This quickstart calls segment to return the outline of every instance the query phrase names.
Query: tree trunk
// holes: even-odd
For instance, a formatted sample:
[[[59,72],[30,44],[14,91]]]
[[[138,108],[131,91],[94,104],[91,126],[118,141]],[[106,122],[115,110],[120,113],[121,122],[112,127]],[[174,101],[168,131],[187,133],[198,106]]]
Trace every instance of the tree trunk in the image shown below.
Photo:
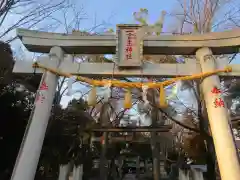
[[[207,148],[208,148],[206,160],[207,162],[207,180],[216,180],[216,175],[215,168],[216,170],[215,163],[216,165],[215,160],[216,162],[215,154],[214,145],[212,140],[207,140]]]
[[[215,164],[216,166],[215,160],[216,162],[215,154],[215,150],[212,138],[211,139],[210,137],[206,139],[207,148],[206,157],[207,170],[206,177],[207,175],[207,180],[216,180],[216,173],[215,168],[216,170]],[[200,130],[208,133],[209,132],[209,128],[207,112],[205,105],[203,108],[203,118],[201,122],[200,120]]]
[[[151,132],[151,139],[150,137],[152,153],[153,165],[153,174],[154,180],[159,180],[160,178],[160,170],[159,153],[159,149],[158,151],[156,140],[157,136],[156,132]],[[153,127],[157,125],[157,121],[159,120],[159,110],[154,106],[157,106],[155,97],[156,99],[155,93],[156,93],[154,89],[151,89],[150,92],[152,95],[151,102],[153,106],[152,112],[151,113],[152,125]]]
[[[122,156],[121,155],[118,159],[118,167],[119,179],[122,179],[123,177],[123,168],[122,170],[123,166],[124,162],[123,163],[124,160]]]
[[[152,151],[153,167],[153,174],[154,180],[159,180],[160,176],[160,171],[159,160],[159,156],[156,140],[156,132],[151,132],[151,147]]]
[[[108,180],[112,180],[113,179],[114,180],[118,178],[118,174],[117,170],[118,172],[117,167],[115,162],[116,158],[117,157],[113,157],[110,161],[109,169],[108,174]]]
[[[100,179],[102,180],[106,180],[107,178],[108,161],[107,161],[106,157],[108,145],[108,137],[109,133],[108,132],[104,132],[102,138],[103,138],[101,142],[101,149],[100,166]],[[105,103],[102,107],[100,116],[100,120],[99,118],[102,127],[109,127],[111,124],[110,119],[111,113],[111,109],[109,104],[107,103]]]
[[[101,145],[101,150],[100,165],[100,178],[101,180],[105,180],[107,179],[107,175],[108,163],[106,156],[107,152],[108,140],[108,132],[104,132],[103,135],[103,141]]]
[[[148,160],[144,160],[144,164],[145,174],[148,173]]]
[[[140,158],[141,157],[137,156],[136,165],[136,177],[139,178],[140,176]]]

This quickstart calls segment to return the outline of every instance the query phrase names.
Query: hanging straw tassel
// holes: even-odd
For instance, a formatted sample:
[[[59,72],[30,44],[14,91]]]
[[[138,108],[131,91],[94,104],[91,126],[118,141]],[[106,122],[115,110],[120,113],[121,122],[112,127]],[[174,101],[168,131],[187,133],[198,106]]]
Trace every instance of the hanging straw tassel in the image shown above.
[[[126,109],[130,109],[132,106],[132,96],[131,91],[129,88],[125,94],[124,105],[124,106]]]
[[[159,102],[160,104],[160,108],[166,108],[168,105],[166,101],[165,90],[163,85],[161,85],[160,88],[160,93],[159,94],[160,98]]]
[[[96,88],[94,85],[93,87],[89,93],[88,96],[88,105],[91,106],[95,106],[97,102],[96,93],[97,95]]]

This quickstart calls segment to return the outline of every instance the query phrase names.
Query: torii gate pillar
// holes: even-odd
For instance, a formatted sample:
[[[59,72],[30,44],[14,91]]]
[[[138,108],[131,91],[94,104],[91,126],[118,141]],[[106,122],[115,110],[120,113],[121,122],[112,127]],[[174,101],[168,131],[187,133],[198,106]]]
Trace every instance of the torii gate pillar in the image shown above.
[[[12,175],[11,180],[32,180],[34,179],[38,163],[45,135],[46,130],[50,116],[52,107],[53,100],[55,95],[57,84],[58,76],[49,72],[45,72],[42,77],[42,79],[37,93],[37,97],[35,101],[34,109],[33,109],[31,118],[29,121],[30,125],[25,134],[21,146]],[[53,47],[50,52],[49,56],[54,63],[57,69],[60,63],[63,58],[64,54],[60,47]]]
[[[212,94],[211,90],[215,87],[220,88],[220,80],[218,75],[215,75],[208,77],[203,80],[201,89],[203,93],[208,115],[211,132],[214,143],[216,153],[219,167],[222,180],[240,180],[240,167],[238,155],[235,145],[231,130],[229,118],[226,107],[215,107],[214,103],[216,98],[219,99],[222,94]],[[213,71],[216,69],[216,63],[213,56],[212,57],[212,52],[210,48],[202,48],[196,51],[196,59],[200,62],[201,68],[203,73]]]

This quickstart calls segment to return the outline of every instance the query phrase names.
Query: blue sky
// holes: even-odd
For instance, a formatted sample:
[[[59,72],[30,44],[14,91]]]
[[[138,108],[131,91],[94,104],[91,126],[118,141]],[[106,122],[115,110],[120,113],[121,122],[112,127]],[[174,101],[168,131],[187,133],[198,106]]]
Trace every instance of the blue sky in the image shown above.
[[[171,13],[178,4],[176,0],[160,1],[155,0],[150,3],[146,1],[138,0],[140,1],[134,0],[130,1],[126,0],[119,1],[115,0],[109,1],[111,0],[95,0],[79,1],[75,0],[78,7],[83,7],[83,11],[85,19],[80,22],[80,28],[88,30],[92,28],[96,24],[105,24],[99,28],[98,27],[98,31],[101,31],[101,28],[115,28],[116,24],[127,23],[135,23],[133,16],[133,12],[139,11],[140,8],[144,8],[148,9],[150,15],[148,19],[150,24],[155,23],[160,16],[162,10],[168,11],[166,12]],[[55,30],[59,32],[64,31],[62,27]],[[59,17],[63,16],[62,12],[57,14],[58,18]],[[71,14],[70,12],[68,17],[71,18]],[[168,27],[167,29],[169,29],[169,25]]]
[[[149,18],[150,22],[155,22],[159,16],[162,10],[168,11],[172,11],[173,10],[173,6],[177,4],[175,0],[155,0],[148,3],[148,1],[142,0],[123,0],[119,1],[115,0],[89,0],[85,3],[85,11],[90,15],[92,14],[93,17],[96,12],[98,22],[99,21],[108,20],[111,16],[110,20],[114,27],[117,23],[134,23],[132,13],[137,11],[141,8],[146,8],[148,9],[150,13],[150,17]],[[90,25],[91,27],[91,22],[89,22],[85,21],[83,25],[89,26]]]
[[[155,0],[150,3],[146,1],[140,0],[131,0],[133,1],[123,0],[119,1],[115,0],[71,0],[75,6],[78,12],[82,7],[83,11],[82,13],[85,20],[81,20],[80,29],[84,29],[86,30],[90,29],[94,26],[100,24],[105,24],[97,29],[99,31],[104,28],[115,28],[116,24],[125,23],[135,23],[133,16],[133,12],[139,11],[140,8],[147,8],[149,11],[149,21],[147,22],[154,23],[159,18],[162,10],[166,10],[170,14],[178,4],[176,0],[170,0],[166,1],[162,0]],[[0,29],[0,34],[19,19],[21,16],[14,13],[9,13],[3,24]],[[35,29],[40,29],[46,26],[46,24],[55,24],[57,21],[47,19],[35,26]],[[53,14],[54,18],[59,20],[64,24],[64,13],[60,11]],[[67,14],[67,18],[68,24],[74,17],[71,8]],[[1,39],[6,40],[11,37],[15,36],[16,32],[14,28],[7,36]],[[53,29],[48,29],[48,31],[65,32],[63,25],[57,28]],[[11,44],[14,50],[19,50],[19,45],[21,44],[18,40]],[[32,57],[29,57],[30,53],[23,54],[28,57],[27,59]],[[41,0],[41,2],[47,2],[50,0]],[[169,26],[164,26],[164,29],[169,29]],[[23,9],[19,8],[18,11],[23,11]],[[62,1],[60,0],[53,0],[53,2],[58,1]],[[31,11],[33,9],[28,7]],[[22,47],[21,47],[24,51],[26,50]],[[22,28],[27,28],[23,26]]]
[[[149,17],[149,22],[152,23],[156,22],[156,21],[160,16],[162,10],[168,11],[172,11],[172,6],[177,4],[175,0],[163,1],[154,1],[151,3],[147,3],[147,1],[139,1],[135,0],[131,1],[125,0],[119,1],[101,0],[103,1],[95,0],[90,0],[83,3],[84,13],[85,11],[87,15],[86,16],[87,19],[81,22],[81,28],[84,29],[88,29],[93,27],[96,20],[96,24],[101,24],[104,20],[106,23],[108,28],[115,28],[116,24],[127,23],[134,23],[133,12],[139,11],[140,8],[146,8],[148,9],[150,14]],[[72,97],[65,96],[63,99],[62,104],[66,105],[67,103],[71,98]],[[61,29],[57,30],[61,32]],[[83,2],[79,2],[80,4]]]
[[[115,28],[116,24],[127,23],[135,23],[133,16],[133,12],[139,11],[140,8],[147,8],[150,14],[148,20],[149,23],[153,23],[157,21],[161,14],[161,11],[164,10],[170,13],[173,9],[173,6],[178,4],[175,0],[161,1],[156,0],[149,3],[147,1],[137,0],[127,1],[129,0],[123,0],[119,1],[113,0],[72,0],[76,6],[78,12],[82,7],[83,11],[82,14],[86,14],[82,17],[86,18],[80,22],[80,29],[88,29],[92,28],[96,24],[105,24],[97,30],[101,32],[101,28]],[[28,52],[21,44],[21,43],[18,39],[12,43],[12,49],[16,52],[18,56],[25,60],[31,60],[33,55],[33,54]],[[16,21],[18,17],[17,15],[10,14],[4,23],[4,26],[6,28]],[[54,14],[54,18],[58,19],[62,22],[64,22],[64,12],[59,12]],[[67,102],[73,97],[66,96],[63,99],[62,104],[66,106]],[[73,17],[72,12],[67,12],[67,21],[70,22]],[[6,39],[14,35],[15,37],[16,31],[14,30],[8,34],[5,38]],[[56,32],[64,32],[64,25],[54,30]],[[45,21],[42,23],[38,24],[36,28],[41,28],[46,24],[50,22]],[[77,86],[75,85],[75,88],[80,88]],[[49,1],[47,0],[41,0],[44,1]],[[52,29],[48,31],[53,31]]]
[[[140,8],[144,8],[148,9],[149,13],[149,17],[148,19],[150,24],[155,23],[160,16],[162,10],[164,10],[168,13],[174,12],[179,9],[182,9],[179,5],[176,0],[155,0],[150,2],[141,0],[107,0],[72,0],[76,5],[76,7],[80,9],[82,6],[85,19],[81,21],[80,26],[81,29],[88,29],[92,28],[95,24],[99,24],[103,23],[105,28],[115,28],[116,24],[127,23],[134,23],[133,12],[139,11]],[[166,31],[177,26],[176,21],[172,22],[168,15],[164,24],[164,31]],[[16,16],[11,13],[7,20],[4,24],[6,26],[12,23],[16,20]],[[12,48],[16,50],[20,47],[21,42],[16,40],[13,44]],[[63,21],[63,12],[58,12],[53,16]],[[24,51],[23,56],[31,59],[32,54],[23,49]],[[68,14],[67,20],[71,21],[73,17],[70,11]],[[64,28],[61,26],[54,31],[64,32]],[[71,98],[66,96],[64,99],[64,105]],[[15,35],[15,31],[12,31],[8,36]],[[38,25],[39,29],[45,22]],[[237,63],[236,59],[233,63]],[[99,30],[101,31],[101,27]],[[48,0],[41,0],[46,1]]]

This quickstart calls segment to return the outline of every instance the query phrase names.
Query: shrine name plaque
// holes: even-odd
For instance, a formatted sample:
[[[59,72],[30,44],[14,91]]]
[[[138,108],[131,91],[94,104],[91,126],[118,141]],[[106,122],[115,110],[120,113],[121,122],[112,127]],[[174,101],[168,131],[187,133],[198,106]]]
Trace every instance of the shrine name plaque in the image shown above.
[[[118,67],[123,68],[137,68],[142,66],[143,52],[143,38],[144,32],[142,26],[138,25],[131,25],[119,24],[121,25],[117,25],[117,35],[116,56],[118,64]]]

